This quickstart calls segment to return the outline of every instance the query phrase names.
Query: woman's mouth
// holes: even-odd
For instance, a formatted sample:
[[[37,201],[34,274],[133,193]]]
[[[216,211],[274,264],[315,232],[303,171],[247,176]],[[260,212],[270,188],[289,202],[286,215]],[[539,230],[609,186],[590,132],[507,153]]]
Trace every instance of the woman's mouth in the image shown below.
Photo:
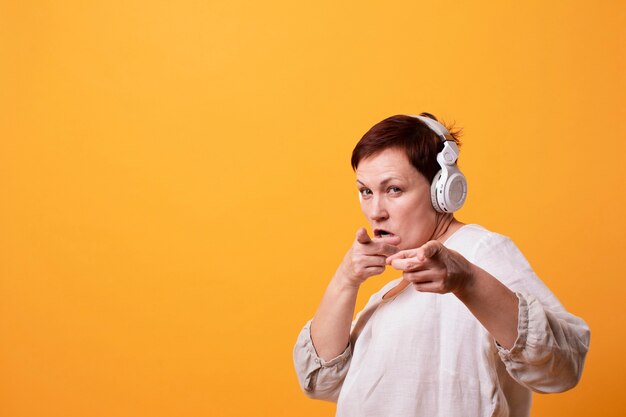
[[[379,238],[384,237],[388,237],[395,236],[392,232],[382,229],[375,229],[374,232],[374,236]]]

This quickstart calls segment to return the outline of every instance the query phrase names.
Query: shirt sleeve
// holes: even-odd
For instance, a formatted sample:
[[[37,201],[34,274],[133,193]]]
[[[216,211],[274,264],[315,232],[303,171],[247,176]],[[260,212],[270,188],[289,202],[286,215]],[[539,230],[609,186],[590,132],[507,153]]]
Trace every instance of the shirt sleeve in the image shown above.
[[[336,402],[349,367],[352,351],[351,342],[340,355],[328,361],[324,360],[318,356],[313,344],[310,333],[311,320],[309,320],[302,329],[298,337],[293,354],[294,364],[301,388],[306,395],[311,398]]]
[[[511,240],[504,236],[492,234],[491,238],[482,240],[476,255],[477,264],[502,282],[517,295],[519,311],[518,322],[518,335],[512,349],[506,349],[496,343],[497,351],[509,374],[520,384],[536,392],[548,393],[561,392],[573,388],[580,380],[590,340],[590,330],[586,323],[580,318],[568,312],[554,295],[536,275],[523,255]]]

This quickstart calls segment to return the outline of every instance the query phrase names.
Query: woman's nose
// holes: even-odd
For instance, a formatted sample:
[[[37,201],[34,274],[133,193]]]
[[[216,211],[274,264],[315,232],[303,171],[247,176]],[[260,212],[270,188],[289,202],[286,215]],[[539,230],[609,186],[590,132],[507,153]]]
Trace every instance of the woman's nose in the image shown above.
[[[372,202],[369,215],[371,220],[376,221],[386,220],[389,216],[382,199],[375,197]]]

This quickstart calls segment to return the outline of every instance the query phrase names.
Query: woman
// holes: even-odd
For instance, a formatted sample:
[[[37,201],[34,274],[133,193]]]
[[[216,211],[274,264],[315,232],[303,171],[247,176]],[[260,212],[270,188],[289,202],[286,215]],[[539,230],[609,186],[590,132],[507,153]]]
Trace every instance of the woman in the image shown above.
[[[357,231],[355,240],[330,282],[314,317],[302,329],[294,350],[294,363],[302,389],[309,397],[337,402],[337,416],[442,416],[530,416],[531,392],[560,392],[574,387],[580,378],[589,342],[589,330],[584,321],[570,314],[534,273],[526,260],[510,239],[474,224],[462,224],[451,214],[463,204],[466,190],[464,179],[456,166],[458,139],[431,115],[423,113],[419,116],[394,115],[372,127],[355,146],[352,157],[362,210],[371,225],[372,237],[363,227]],[[389,283],[371,297],[365,308],[352,321],[359,286],[368,278],[382,273],[387,265],[401,271],[403,277]]]

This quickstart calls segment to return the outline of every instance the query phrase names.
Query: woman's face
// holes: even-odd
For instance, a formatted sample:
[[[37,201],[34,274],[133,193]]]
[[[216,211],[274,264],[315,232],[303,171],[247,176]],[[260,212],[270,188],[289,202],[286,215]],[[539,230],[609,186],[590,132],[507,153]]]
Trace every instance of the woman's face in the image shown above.
[[[430,196],[430,184],[423,175],[416,170],[410,163],[404,151],[398,148],[389,148],[376,155],[361,160],[356,171],[357,185],[361,198],[361,208],[370,223],[374,236],[396,235],[401,238],[399,249],[417,248],[429,240],[433,234],[436,226],[437,213],[432,206]]]

